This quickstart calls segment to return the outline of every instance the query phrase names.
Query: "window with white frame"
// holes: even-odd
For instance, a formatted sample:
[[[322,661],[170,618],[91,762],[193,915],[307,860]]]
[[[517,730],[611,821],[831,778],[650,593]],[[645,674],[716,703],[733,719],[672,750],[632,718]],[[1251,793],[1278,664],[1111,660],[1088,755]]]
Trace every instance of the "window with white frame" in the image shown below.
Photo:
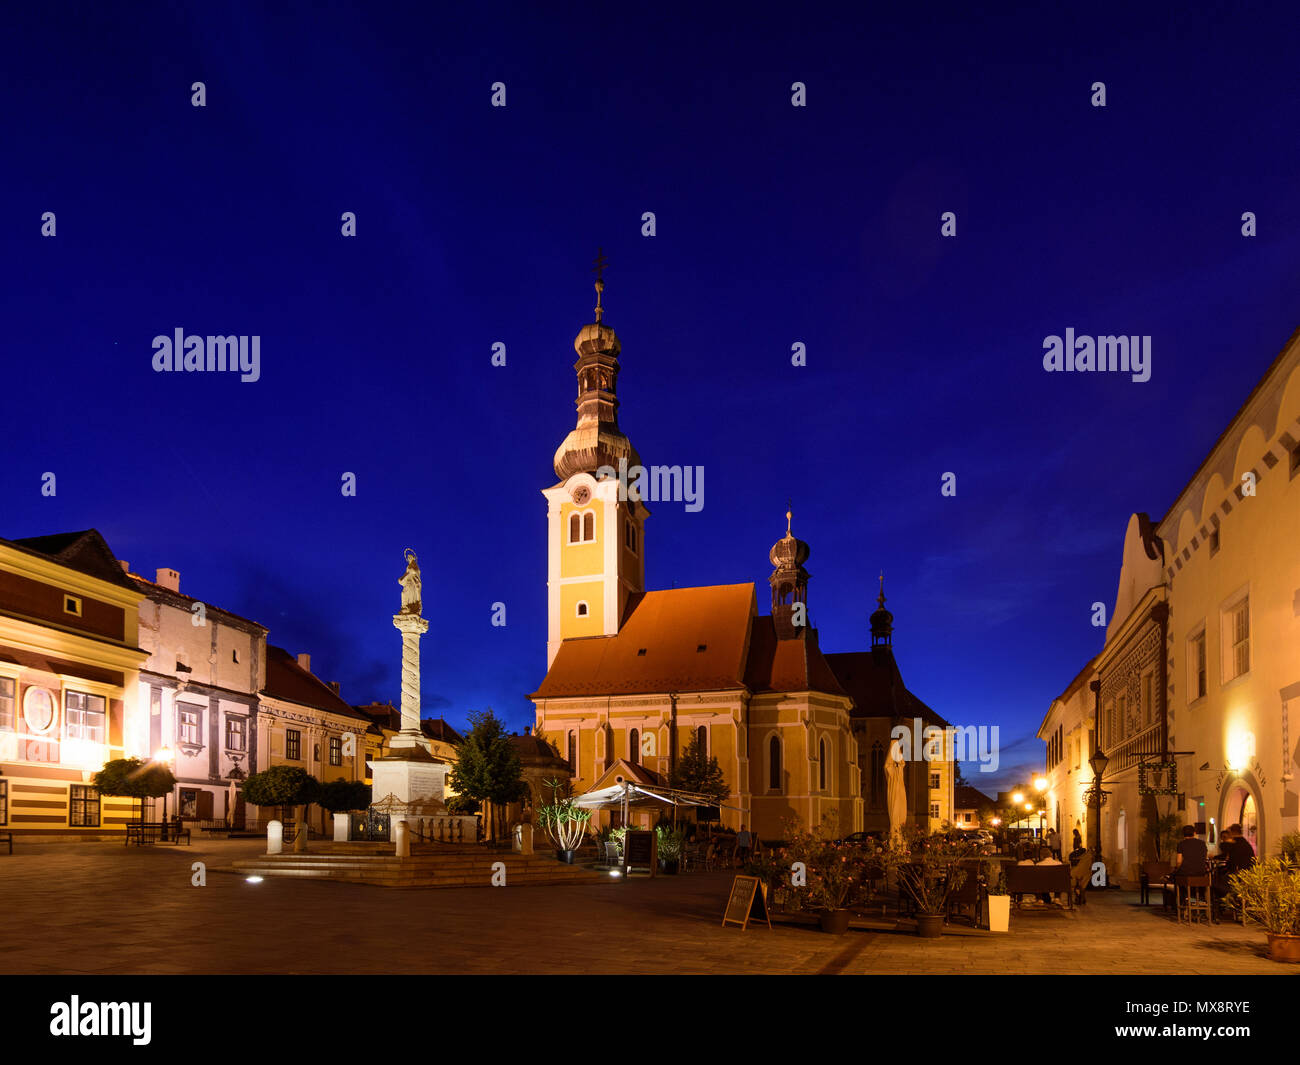
[[[929,775],[929,786],[930,790],[938,790],[941,786],[941,777],[940,773],[936,771],[932,771]]]
[[[81,739],[99,743],[104,743],[105,727],[105,701],[102,697],[74,691],[70,691],[65,694],[65,735],[67,739]]]
[[[1249,596],[1245,595],[1224,610],[1222,628],[1224,639],[1223,674],[1225,683],[1248,672],[1250,668],[1250,641]]]
[[[930,817],[937,820],[940,816],[940,804],[937,800],[930,803]]]
[[[201,712],[196,708],[182,705],[179,710],[179,725],[178,736],[179,742],[195,745],[201,744]]]
[[[16,687],[14,679],[9,677],[0,677],[0,730],[13,730],[15,726],[15,718],[16,710],[15,695]]]
[[[329,764],[332,766],[342,766],[342,738],[337,736],[331,736],[329,739]]]
[[[70,786],[69,801],[69,822],[72,827],[100,827],[100,804],[99,793],[94,787],[74,784]]]
[[[246,719],[239,717],[226,717],[226,750],[241,752],[246,749]]]
[[[589,510],[571,512],[569,523],[569,544],[595,542],[594,517],[594,511]]]
[[[579,601],[576,605],[575,613],[577,617],[585,617],[589,616],[589,604],[585,601]]]

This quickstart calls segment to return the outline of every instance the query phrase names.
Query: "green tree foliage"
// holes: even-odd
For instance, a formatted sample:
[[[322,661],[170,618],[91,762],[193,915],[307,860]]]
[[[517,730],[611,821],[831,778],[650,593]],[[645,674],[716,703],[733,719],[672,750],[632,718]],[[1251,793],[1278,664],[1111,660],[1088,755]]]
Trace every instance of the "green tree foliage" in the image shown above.
[[[301,767],[274,766],[248,777],[243,786],[242,793],[245,801],[260,807],[277,807],[306,806],[318,801],[320,783]]]
[[[135,758],[109,760],[92,779],[92,784],[103,795],[140,799],[161,797],[170,793],[176,784],[176,779],[170,769],[157,762],[145,762]]]
[[[313,800],[329,812],[334,813],[366,809],[370,806],[372,799],[372,788],[362,781],[342,779],[336,779],[320,784],[317,795]]]
[[[471,712],[468,717],[471,728],[456,747],[457,761],[450,774],[450,786],[466,799],[489,803],[492,823],[489,829],[489,838],[499,838],[503,827],[497,824],[503,807],[511,802],[522,801],[528,793],[527,785],[522,778],[521,762],[502,721],[489,708],[480,712]]]
[[[715,756],[707,756],[699,740],[699,732],[692,731],[685,750],[679,757],[671,777],[671,786],[687,791],[707,795],[719,802],[725,799],[729,792],[723,773]]]
[[[449,813],[457,815],[470,815],[478,813],[481,808],[481,802],[466,795],[457,794],[447,798],[446,805]]]

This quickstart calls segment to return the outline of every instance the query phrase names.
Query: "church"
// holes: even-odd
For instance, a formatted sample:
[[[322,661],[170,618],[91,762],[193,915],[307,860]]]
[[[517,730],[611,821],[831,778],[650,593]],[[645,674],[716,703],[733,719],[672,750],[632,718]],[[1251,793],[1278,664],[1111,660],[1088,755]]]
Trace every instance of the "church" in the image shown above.
[[[545,490],[548,536],[548,671],[531,698],[536,707],[536,733],[551,741],[570,768],[575,794],[595,790],[625,779],[666,786],[693,732],[722,769],[729,793],[721,809],[723,824],[748,827],[765,840],[781,839],[791,817],[807,828],[833,813],[838,834],[889,829],[884,765],[892,727],[920,721],[948,732],[948,724],[905,687],[892,647],[893,615],[886,609],[882,578],[868,650],[824,654],[808,618],[808,544],[791,533],[792,513],[768,554],[770,588],[761,594],[752,582],[649,591],[644,584],[648,508],[608,471],[637,467],[641,458],[617,423],[620,340],[603,319],[603,280],[597,280],[596,320],[576,335],[577,423],[553,456],[557,481]],[[909,822],[932,832],[953,819],[954,762],[913,760],[904,764]],[[618,824],[619,812],[602,811],[592,821]],[[635,810],[632,822],[648,825],[653,815]],[[759,614],[760,596],[771,613]]]

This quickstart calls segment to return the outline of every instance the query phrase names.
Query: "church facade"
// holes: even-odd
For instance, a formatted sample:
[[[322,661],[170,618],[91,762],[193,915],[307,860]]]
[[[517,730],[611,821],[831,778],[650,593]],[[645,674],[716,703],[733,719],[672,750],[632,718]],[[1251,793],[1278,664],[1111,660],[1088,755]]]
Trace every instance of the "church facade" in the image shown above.
[[[921,723],[946,729],[947,724],[905,689],[892,653],[892,616],[884,607],[883,586],[872,620],[872,647],[864,652],[824,655],[808,618],[808,544],[793,536],[788,512],[785,533],[769,550],[769,588],[760,592],[752,582],[654,591],[645,588],[646,505],[609,471],[639,466],[639,456],[617,422],[620,341],[603,319],[603,282],[598,281],[596,319],[576,337],[577,423],[553,456],[557,482],[546,488],[548,540],[548,672],[534,694],[537,734],[549,740],[571,768],[575,793],[591,790],[618,766],[646,782],[669,784],[678,758],[694,734],[718,761],[730,791],[721,812],[725,825],[749,827],[765,840],[780,839],[793,818],[806,827],[833,815],[837,834],[888,829],[883,763],[893,725]],[[953,762],[916,760],[905,765],[910,820],[930,830],[952,818]],[[608,823],[618,813],[600,812],[593,820]],[[652,815],[634,812],[632,820],[648,824]],[[760,599],[771,613],[759,614]]]

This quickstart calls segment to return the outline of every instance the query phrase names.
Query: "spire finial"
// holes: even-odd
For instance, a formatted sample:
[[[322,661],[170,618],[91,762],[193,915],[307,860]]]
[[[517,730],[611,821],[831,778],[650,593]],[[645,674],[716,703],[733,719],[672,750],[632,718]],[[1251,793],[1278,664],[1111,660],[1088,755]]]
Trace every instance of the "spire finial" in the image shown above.
[[[788,500],[786,516],[787,518],[787,537],[791,536],[792,506],[792,500]]]
[[[879,582],[880,586],[879,588],[878,605],[883,608],[886,600],[883,590],[883,570],[882,570],[879,577]]]
[[[598,276],[595,285],[595,289],[597,293],[597,305],[595,309],[596,322],[600,323],[603,318],[603,310],[602,301],[604,285],[603,272],[608,264],[603,254],[603,248],[598,247],[598,254],[594,262],[593,272]]]

